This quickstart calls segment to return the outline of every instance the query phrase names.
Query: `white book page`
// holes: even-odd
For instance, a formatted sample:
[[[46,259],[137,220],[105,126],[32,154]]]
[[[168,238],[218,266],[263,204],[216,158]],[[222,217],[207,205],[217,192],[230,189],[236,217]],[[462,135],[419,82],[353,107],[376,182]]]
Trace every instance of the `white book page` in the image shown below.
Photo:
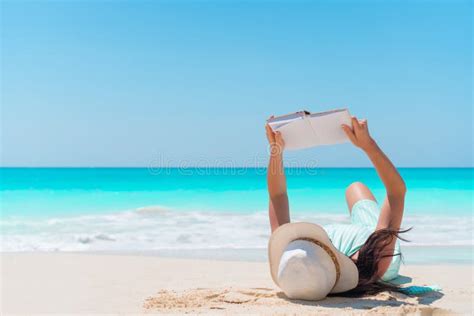
[[[316,136],[313,131],[309,118],[305,116],[301,118],[296,119],[284,125],[279,125],[276,121],[273,127],[271,122],[269,124],[274,131],[279,131],[282,135],[282,137],[285,143],[285,149],[294,150],[298,149],[302,149],[310,147],[317,145],[317,140]]]
[[[351,120],[350,112],[346,109],[342,110],[332,111],[315,116],[311,116],[309,120],[318,140],[318,145],[327,145],[343,143],[349,141],[348,137],[346,135],[341,127],[342,123],[352,127]]]
[[[267,122],[273,130],[277,130],[279,128],[296,120],[298,120],[302,119],[306,115],[301,111],[285,115],[272,118],[268,120],[267,121]]]

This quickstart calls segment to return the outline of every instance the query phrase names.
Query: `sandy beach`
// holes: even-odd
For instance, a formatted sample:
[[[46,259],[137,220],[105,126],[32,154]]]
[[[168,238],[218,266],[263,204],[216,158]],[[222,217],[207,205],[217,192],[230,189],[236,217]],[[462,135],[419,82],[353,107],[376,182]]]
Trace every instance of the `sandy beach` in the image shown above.
[[[387,0],[311,1],[171,0],[0,0],[0,316],[203,315],[311,315],[342,316],[375,315],[474,315],[474,230],[473,79],[473,0]],[[371,294],[358,298],[326,293],[352,290]],[[406,289],[374,284],[380,276]],[[319,301],[292,300],[283,293],[295,298],[324,299]]]
[[[242,262],[163,258],[147,256],[58,253],[3,253],[1,263],[1,314],[48,314],[52,313],[75,314],[96,314],[213,313],[350,315],[435,315],[472,314],[473,288],[473,267],[468,265],[415,265],[403,267],[401,273],[407,280],[416,285],[427,285],[436,284],[442,287],[442,293],[433,293],[418,297],[410,297],[395,293],[382,293],[373,297],[357,298],[332,297],[318,302],[311,302],[288,300],[272,283],[266,262]]]

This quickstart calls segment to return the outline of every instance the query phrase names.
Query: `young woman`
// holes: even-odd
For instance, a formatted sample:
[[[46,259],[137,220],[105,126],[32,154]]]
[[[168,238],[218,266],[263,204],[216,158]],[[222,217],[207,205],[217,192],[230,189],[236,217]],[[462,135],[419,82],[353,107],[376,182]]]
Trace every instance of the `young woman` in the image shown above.
[[[396,287],[385,282],[397,277],[400,264],[399,234],[406,231],[400,231],[403,214],[406,189],[405,183],[395,167],[370,136],[366,120],[359,120],[353,116],[352,121],[352,128],[346,125],[340,126],[354,145],[364,151],[374,166],[386,189],[386,196],[380,209],[374,196],[366,185],[359,182],[352,183],[346,190],[346,199],[351,217],[351,224],[328,225],[324,227],[335,247],[347,256],[356,264],[359,275],[358,286],[347,294],[372,294],[387,289],[396,289]],[[276,230],[279,226],[290,222],[289,203],[283,163],[284,142],[279,132],[274,132],[267,124],[266,129],[267,136],[270,146],[270,157],[267,176],[269,197],[269,215],[272,232]]]

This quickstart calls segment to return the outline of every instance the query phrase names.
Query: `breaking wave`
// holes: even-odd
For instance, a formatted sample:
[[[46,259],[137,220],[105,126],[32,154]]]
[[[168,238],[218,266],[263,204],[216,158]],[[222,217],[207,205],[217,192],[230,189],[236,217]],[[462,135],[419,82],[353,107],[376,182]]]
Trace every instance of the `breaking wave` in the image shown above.
[[[136,210],[97,215],[85,215],[69,217],[56,217],[37,219],[17,217],[2,218],[0,225],[2,233],[1,251],[6,252],[37,251],[150,251],[175,249],[262,249],[266,248],[270,232],[267,211],[259,211],[247,214],[197,211],[180,211],[161,206],[147,206]],[[457,217],[419,215],[404,218],[404,227],[413,227],[412,231],[406,234],[411,243],[404,243],[405,246],[473,246],[473,220],[471,216]],[[292,221],[306,221],[318,223],[323,225],[331,223],[349,223],[348,215],[320,214],[316,212],[309,214],[292,214]]]

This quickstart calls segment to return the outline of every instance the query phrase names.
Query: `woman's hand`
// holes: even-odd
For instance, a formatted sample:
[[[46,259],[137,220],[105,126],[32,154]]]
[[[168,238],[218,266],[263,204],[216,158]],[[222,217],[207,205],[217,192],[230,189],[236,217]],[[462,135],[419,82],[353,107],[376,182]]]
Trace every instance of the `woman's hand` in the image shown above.
[[[270,145],[270,153],[271,155],[280,154],[283,152],[284,148],[284,141],[282,137],[280,132],[274,132],[268,124],[266,124],[265,128],[268,141]]]
[[[367,152],[368,151],[376,146],[375,141],[371,137],[369,133],[367,121],[366,119],[362,120],[358,120],[356,117],[352,117],[352,129],[350,126],[343,124],[342,128],[352,143],[356,146]]]

